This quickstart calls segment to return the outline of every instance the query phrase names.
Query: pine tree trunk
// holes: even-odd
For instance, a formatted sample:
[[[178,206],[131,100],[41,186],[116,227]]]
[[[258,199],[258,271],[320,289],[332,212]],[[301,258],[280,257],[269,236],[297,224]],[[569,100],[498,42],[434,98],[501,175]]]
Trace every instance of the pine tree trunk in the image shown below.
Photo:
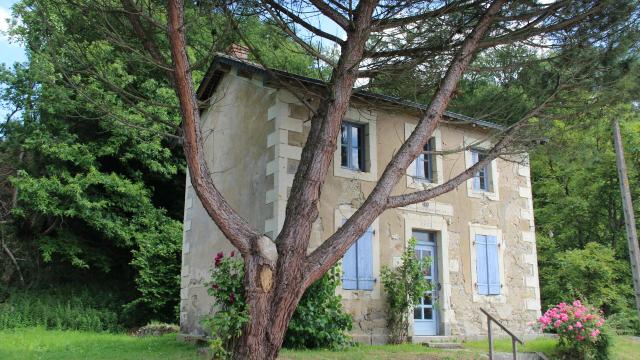
[[[249,312],[249,322],[246,326],[242,335],[233,352],[233,359],[242,359],[259,360],[276,359],[283,342],[289,322],[301,297],[304,292],[301,271],[290,266],[280,269],[276,275],[271,266],[266,264],[263,257],[256,255],[245,260],[245,286],[246,292],[245,297]]]

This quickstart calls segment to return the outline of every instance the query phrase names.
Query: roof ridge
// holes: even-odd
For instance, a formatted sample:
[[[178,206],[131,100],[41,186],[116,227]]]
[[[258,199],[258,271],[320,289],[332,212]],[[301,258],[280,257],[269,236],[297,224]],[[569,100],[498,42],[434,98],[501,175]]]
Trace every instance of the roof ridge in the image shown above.
[[[258,63],[243,59],[238,58],[225,53],[216,52],[209,68],[198,88],[197,93],[201,97],[210,97],[204,92],[215,87],[215,84],[211,87],[208,83],[212,78],[216,65],[223,63],[230,66],[241,66],[249,70],[258,71],[268,76],[275,72],[281,75],[301,81],[318,85],[327,85],[323,80],[300,75],[278,69],[270,69]],[[410,107],[421,110],[426,110],[429,105],[395,96],[377,93],[369,91],[355,89],[354,94],[396,104]],[[491,121],[478,119],[465,115],[450,111],[445,111],[445,115],[451,118],[489,128],[503,130],[507,127]]]

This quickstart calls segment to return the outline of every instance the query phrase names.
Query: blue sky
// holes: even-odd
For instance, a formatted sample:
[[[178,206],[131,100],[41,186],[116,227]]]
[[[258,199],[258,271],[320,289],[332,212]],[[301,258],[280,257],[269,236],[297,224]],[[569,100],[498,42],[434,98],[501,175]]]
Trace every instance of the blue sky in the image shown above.
[[[3,63],[10,68],[15,62],[23,62],[27,60],[23,47],[19,44],[11,41],[4,32],[8,29],[7,19],[11,17],[11,6],[18,1],[16,0],[0,0],[0,63]],[[4,108],[3,104],[0,104],[0,122],[4,121],[8,111]]]
[[[26,58],[23,47],[21,45],[11,41],[4,33],[8,29],[7,20],[11,15],[11,6],[18,1],[14,0],[0,0],[0,33],[0,57],[0,63],[3,63],[9,66],[15,62],[21,62],[26,61]]]

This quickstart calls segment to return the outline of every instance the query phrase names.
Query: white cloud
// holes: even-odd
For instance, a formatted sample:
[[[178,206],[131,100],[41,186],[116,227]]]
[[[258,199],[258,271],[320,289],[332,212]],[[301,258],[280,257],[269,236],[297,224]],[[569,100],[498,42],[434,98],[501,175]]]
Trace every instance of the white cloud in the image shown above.
[[[10,11],[3,7],[0,7],[0,31],[4,33],[8,30],[9,26],[8,27],[8,22],[11,17],[11,15]],[[0,36],[4,37],[7,35],[3,34]]]
[[[9,43],[9,36],[7,35],[7,31],[9,31],[9,24],[8,22],[10,18],[11,20],[11,12],[3,7],[0,7],[0,41],[4,43]]]

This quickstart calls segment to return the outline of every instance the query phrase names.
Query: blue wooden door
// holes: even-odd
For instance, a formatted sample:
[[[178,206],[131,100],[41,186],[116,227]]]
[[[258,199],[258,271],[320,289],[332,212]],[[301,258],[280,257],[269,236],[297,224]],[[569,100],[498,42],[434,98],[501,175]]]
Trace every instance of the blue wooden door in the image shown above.
[[[414,309],[414,335],[421,336],[429,336],[438,335],[438,312],[435,303],[438,297],[437,286],[438,288],[436,234],[432,232],[414,231],[413,234],[417,241],[416,246],[416,256],[423,260],[430,259],[430,263],[425,270],[425,278],[431,283],[431,290],[426,292]]]

